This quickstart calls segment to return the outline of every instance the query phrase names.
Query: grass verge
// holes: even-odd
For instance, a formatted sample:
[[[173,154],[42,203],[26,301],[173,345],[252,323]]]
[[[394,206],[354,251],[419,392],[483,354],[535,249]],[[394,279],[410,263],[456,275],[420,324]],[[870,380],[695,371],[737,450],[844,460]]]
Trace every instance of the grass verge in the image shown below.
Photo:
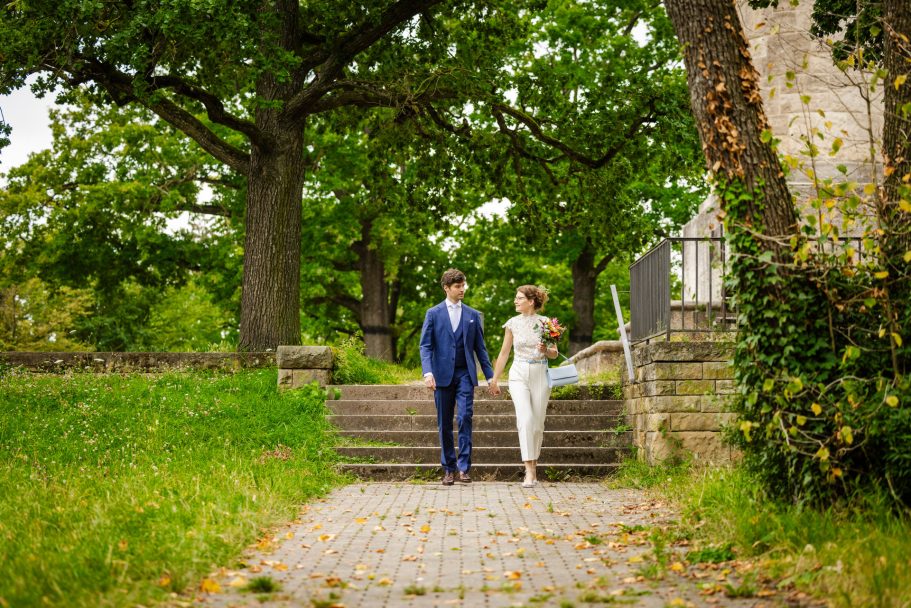
[[[741,468],[698,468],[685,465],[649,467],[636,461],[627,461],[610,484],[617,486],[648,489],[677,506],[682,516],[671,536],[686,539],[690,545],[688,560],[692,563],[733,559],[751,562],[781,590],[791,589],[824,599],[834,607],[882,607],[911,606],[911,522],[907,514],[898,514],[888,508],[889,501],[877,496],[858,496],[849,504],[834,505],[824,510],[815,510],[796,505],[779,503],[768,499],[750,476]]]
[[[325,420],[325,395],[315,387],[278,394],[274,369],[235,373],[178,373],[152,377],[80,374],[53,377],[7,372],[0,376],[0,606],[130,606],[154,602],[191,587],[216,566],[227,565],[268,526],[294,517],[302,501],[324,493],[340,480],[331,467],[336,460],[333,432]]]
[[[406,384],[422,380],[420,369],[412,369],[396,364],[367,357],[364,353],[364,344],[357,337],[352,337],[333,348],[334,359],[333,376],[333,382],[338,385],[349,384]]]

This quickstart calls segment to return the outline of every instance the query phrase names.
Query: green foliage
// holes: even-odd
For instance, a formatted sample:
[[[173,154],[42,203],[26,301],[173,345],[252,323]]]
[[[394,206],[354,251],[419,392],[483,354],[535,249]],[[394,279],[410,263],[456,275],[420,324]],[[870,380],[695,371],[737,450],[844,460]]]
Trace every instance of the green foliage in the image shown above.
[[[0,290],[0,350],[45,351],[91,350],[89,346],[73,338],[78,324],[91,310],[92,298],[88,290],[65,287],[53,291],[38,278],[30,278],[21,283],[8,285]]]
[[[259,576],[250,580],[245,590],[255,593],[271,593],[279,591],[281,589],[281,585],[271,577],[267,576]]]
[[[334,437],[326,420],[325,395],[315,387],[277,394],[274,369],[231,374],[201,373],[164,374],[157,377],[83,374],[47,376],[9,372],[0,377],[0,557],[5,575],[0,579],[0,596],[13,607],[45,604],[75,606],[146,605],[195,584],[215,564],[229,563],[268,526],[295,517],[302,501],[324,493],[340,480],[332,471]]]
[[[9,172],[7,185],[0,193],[0,246],[6,254],[0,259],[0,285],[21,291],[18,318],[49,319],[17,332],[19,347],[47,349],[39,337],[28,339],[28,332],[56,333],[52,349],[82,348],[104,350],[185,349],[220,340],[235,316],[240,258],[234,241],[238,228],[231,219],[234,193],[202,151],[141,110],[97,112],[87,98],[72,96],[73,105],[52,114],[53,145]],[[198,219],[187,229],[175,230],[168,227],[182,212],[224,213],[200,226]],[[180,339],[172,334],[159,339],[154,333],[180,319],[185,330],[191,322],[201,321],[198,334]],[[213,198],[208,205],[197,204],[203,180],[213,186]],[[71,303],[60,295],[70,293]]]
[[[814,509],[778,501],[762,489],[762,481],[743,468],[712,467],[677,471],[670,482],[656,485],[656,490],[663,498],[676,504],[683,515],[677,526],[676,534],[688,537],[692,549],[686,556],[690,562],[736,557],[743,562],[755,560],[762,573],[775,579],[779,588],[793,587],[828,602],[836,608],[860,606],[901,606],[911,602],[911,565],[906,558],[911,552],[911,523],[906,514],[896,514],[887,493],[871,492],[848,505],[837,505]]]
[[[754,233],[743,228],[749,203],[761,205],[761,193],[746,193],[740,184],[720,184],[733,256],[727,287],[736,297],[740,332],[735,353],[735,375],[738,391],[732,404],[740,419],[732,437],[744,453],[744,462],[774,497],[823,505],[864,491],[888,491],[896,501],[911,505],[911,458],[905,445],[911,434],[911,378],[904,374],[911,352],[902,337],[911,326],[911,311],[905,302],[900,305],[889,292],[906,293],[911,275],[907,264],[890,274],[877,256],[879,244],[872,233],[861,241],[839,241],[837,227],[831,224],[818,244],[795,235],[789,243],[776,252]],[[879,230],[881,242],[892,236]]]
[[[868,60],[880,61],[883,55],[884,31],[882,20],[882,0],[802,0],[813,2],[811,34],[824,39],[831,45],[834,58],[838,61],[847,62],[859,68],[865,66]],[[750,0],[750,5],[755,8],[778,6],[780,0]]]
[[[236,343],[236,328],[233,317],[214,303],[211,293],[202,288],[194,279],[179,288],[168,288],[160,300],[151,309],[146,331],[143,332],[142,341],[136,346],[136,350],[181,352],[202,351],[211,351],[216,345]]]
[[[364,344],[357,336],[353,336],[333,348],[334,361],[333,366],[333,384],[404,384],[419,381],[421,377],[420,369],[413,369],[367,357],[364,353]]]
[[[613,488],[624,488],[647,489],[666,487],[677,483],[689,473],[692,467],[691,462],[670,462],[651,465],[635,458],[630,458],[621,462],[616,474],[609,478],[606,483]]]

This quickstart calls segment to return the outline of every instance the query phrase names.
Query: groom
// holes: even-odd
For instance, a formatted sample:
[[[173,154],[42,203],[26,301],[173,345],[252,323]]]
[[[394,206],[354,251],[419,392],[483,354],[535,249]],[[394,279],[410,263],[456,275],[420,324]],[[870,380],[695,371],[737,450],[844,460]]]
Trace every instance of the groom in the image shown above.
[[[434,391],[441,447],[441,462],[444,473],[441,484],[451,486],[456,478],[460,483],[470,483],[474,386],[478,386],[477,371],[474,359],[476,353],[488,383],[493,376],[493,371],[485,345],[479,312],[462,303],[467,286],[465,274],[458,270],[450,269],[442,274],[441,285],[447,297],[443,302],[427,310],[420,340],[421,365],[426,386]],[[458,426],[458,460],[453,446],[453,416],[455,412]]]

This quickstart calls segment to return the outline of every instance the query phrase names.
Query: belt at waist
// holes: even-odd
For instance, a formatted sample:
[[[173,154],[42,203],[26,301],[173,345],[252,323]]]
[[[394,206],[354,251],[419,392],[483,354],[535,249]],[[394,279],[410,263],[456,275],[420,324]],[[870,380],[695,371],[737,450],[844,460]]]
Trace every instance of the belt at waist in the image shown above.
[[[519,362],[531,364],[547,364],[547,360],[545,359],[518,359],[517,362]]]

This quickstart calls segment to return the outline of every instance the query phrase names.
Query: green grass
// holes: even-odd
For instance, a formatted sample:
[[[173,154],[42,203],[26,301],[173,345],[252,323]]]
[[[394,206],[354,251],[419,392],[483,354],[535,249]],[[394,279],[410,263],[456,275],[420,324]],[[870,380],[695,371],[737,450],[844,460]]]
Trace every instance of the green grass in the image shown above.
[[[341,480],[334,472],[333,432],[325,420],[325,396],[315,387],[278,394],[274,369],[235,373],[177,373],[151,377],[80,374],[53,377],[6,372],[0,375],[0,606],[129,606],[148,604],[198,585],[201,578],[218,566],[230,566],[241,550],[259,537],[266,526],[294,518],[302,501],[325,492]]]
[[[333,376],[333,382],[338,385],[347,384],[406,384],[422,380],[420,369],[414,369],[368,357],[364,353],[364,344],[354,337],[333,348],[334,361]]]
[[[674,535],[690,540],[687,560],[693,563],[738,559],[752,561],[781,588],[794,588],[828,600],[833,607],[886,607],[911,605],[911,522],[907,514],[897,514],[888,507],[889,501],[876,495],[858,496],[849,504],[834,505],[822,510],[775,502],[767,498],[748,474],[740,468],[694,468],[684,464],[671,467],[648,467],[635,461],[623,465],[613,484],[628,487],[647,488],[675,504],[683,514]],[[726,590],[730,597],[747,597],[757,590],[751,581]]]

